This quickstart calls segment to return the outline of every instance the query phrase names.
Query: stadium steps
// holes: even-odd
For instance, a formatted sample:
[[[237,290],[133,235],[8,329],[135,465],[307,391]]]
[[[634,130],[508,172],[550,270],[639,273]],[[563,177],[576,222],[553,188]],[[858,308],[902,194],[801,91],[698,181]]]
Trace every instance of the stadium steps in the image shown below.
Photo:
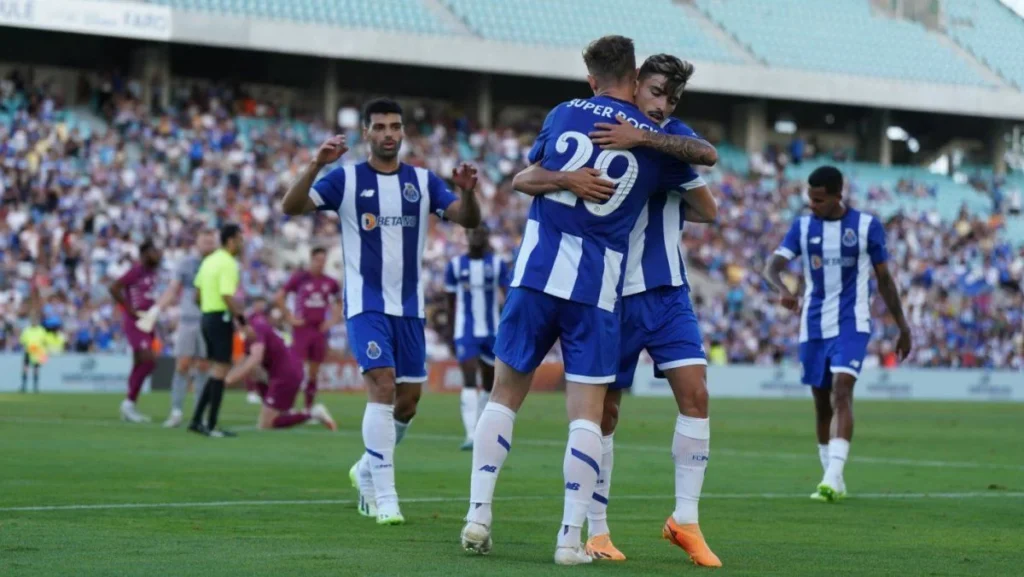
[[[472,36],[478,36],[467,24],[464,20],[460,18],[450,9],[438,0],[420,0],[427,10],[433,13],[437,19],[448,26],[454,34]]]
[[[945,45],[948,49],[960,55],[963,60],[969,63],[976,73],[986,79],[988,83],[1000,88],[1020,88],[1013,82],[988,65],[984,59],[978,57],[973,51],[962,45],[953,38],[946,34],[929,31],[927,32],[934,37],[938,43]]]
[[[690,1],[686,0],[673,0],[673,2],[695,22],[699,23],[702,29],[715,39],[742,63],[750,65],[766,65],[765,61],[759,57],[734,35],[722,28],[705,13]]]

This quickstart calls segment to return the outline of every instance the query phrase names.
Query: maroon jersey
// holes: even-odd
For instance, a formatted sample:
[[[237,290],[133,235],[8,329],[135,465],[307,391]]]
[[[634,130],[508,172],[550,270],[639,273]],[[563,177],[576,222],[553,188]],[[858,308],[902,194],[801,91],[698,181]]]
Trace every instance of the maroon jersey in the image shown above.
[[[314,275],[308,272],[299,270],[295,272],[284,286],[285,293],[294,293],[294,314],[308,326],[316,326],[325,321],[328,315],[328,310],[332,297],[340,299],[341,291],[339,283],[329,276],[323,275]]]
[[[255,338],[248,340],[246,349],[257,343],[262,343],[265,347],[262,364],[268,375],[268,381],[272,383],[276,381],[293,381],[300,382],[303,377],[303,369],[301,361],[296,357],[264,317],[260,315],[250,319],[250,323],[255,333]]]
[[[135,263],[118,281],[124,289],[126,300],[134,311],[141,312],[148,310],[155,304],[155,290],[157,270],[151,270],[139,263]]]

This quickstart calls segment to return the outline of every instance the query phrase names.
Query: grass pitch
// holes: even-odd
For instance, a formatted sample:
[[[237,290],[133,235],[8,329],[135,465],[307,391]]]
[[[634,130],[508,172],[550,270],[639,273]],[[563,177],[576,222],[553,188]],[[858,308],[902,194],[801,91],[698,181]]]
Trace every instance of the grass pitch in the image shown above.
[[[462,435],[457,396],[425,396],[418,415],[396,455],[398,488],[407,525],[381,528],[356,513],[346,472],[361,453],[360,422],[364,402],[362,396],[322,395],[342,427],[338,434],[312,427],[266,432],[252,430],[257,409],[232,392],[223,411],[224,424],[242,433],[238,439],[208,439],[151,425],[128,425],[116,420],[120,397],[109,395],[0,395],[0,576],[414,576],[697,575],[709,572],[690,565],[682,552],[660,539],[661,524],[674,506],[670,444],[675,412],[672,400],[625,398],[619,432],[609,518],[614,541],[630,560],[571,568],[554,567],[551,559],[562,508],[562,457],[567,429],[561,395],[538,395],[529,399],[518,419],[512,451],[500,481],[495,505],[494,552],[487,558],[469,557],[457,544],[468,493],[470,453],[457,451]],[[712,457],[701,503],[702,530],[726,566],[715,575],[1016,576],[1024,574],[1024,409],[1021,405],[859,402],[857,406],[857,431],[846,476],[852,498],[833,506],[807,499],[820,477],[810,401],[712,400]],[[167,394],[143,396],[139,409],[159,419],[167,414]]]

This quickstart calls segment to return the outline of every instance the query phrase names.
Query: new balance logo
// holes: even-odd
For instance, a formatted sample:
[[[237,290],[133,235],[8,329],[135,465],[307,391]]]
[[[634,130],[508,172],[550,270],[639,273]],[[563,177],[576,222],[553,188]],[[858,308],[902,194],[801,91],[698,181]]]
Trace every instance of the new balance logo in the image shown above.
[[[570,482],[565,484],[565,488],[568,490],[578,491],[580,487],[580,483]]]
[[[484,465],[478,470],[491,473],[495,473],[497,469],[497,467],[492,465]]]
[[[822,237],[812,237],[809,241],[810,244],[820,244],[822,239],[820,238]]]
[[[365,198],[369,198],[373,197],[375,193],[375,189],[364,189],[360,194],[360,196]]]

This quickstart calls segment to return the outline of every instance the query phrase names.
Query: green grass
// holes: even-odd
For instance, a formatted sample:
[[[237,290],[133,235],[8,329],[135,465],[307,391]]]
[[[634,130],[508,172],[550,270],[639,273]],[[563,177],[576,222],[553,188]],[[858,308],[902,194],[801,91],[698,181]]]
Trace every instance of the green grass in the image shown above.
[[[476,576],[588,574],[626,576],[701,574],[679,551],[660,539],[660,526],[673,507],[672,467],[669,451],[674,415],[672,400],[626,398],[619,433],[609,520],[616,543],[630,559],[625,563],[561,569],[550,561],[561,514],[562,459],[566,429],[562,396],[541,394],[530,399],[519,417],[512,452],[498,486],[492,556],[471,558],[457,545],[468,489],[470,454],[456,450],[462,435],[456,396],[424,397],[419,414],[397,454],[397,479],[407,525],[382,528],[356,514],[346,472],[360,453],[361,396],[325,396],[343,430],[333,435],[318,428],[265,432],[252,431],[256,409],[231,393],[223,420],[243,433],[238,439],[205,439],[153,425],[133,426],[116,421],[119,397],[107,395],[0,395],[0,576],[47,575],[291,576]],[[1006,404],[858,403],[857,432],[846,477],[853,498],[834,506],[807,499],[820,477],[810,402],[714,400],[712,458],[701,505],[702,529],[726,567],[715,574],[808,576],[883,575],[966,576],[1021,575],[1024,546],[1024,407]],[[227,506],[12,510],[17,507],[213,502]],[[140,409],[162,419],[168,403],[167,395],[144,396]],[[278,501],[231,505],[244,501]]]

